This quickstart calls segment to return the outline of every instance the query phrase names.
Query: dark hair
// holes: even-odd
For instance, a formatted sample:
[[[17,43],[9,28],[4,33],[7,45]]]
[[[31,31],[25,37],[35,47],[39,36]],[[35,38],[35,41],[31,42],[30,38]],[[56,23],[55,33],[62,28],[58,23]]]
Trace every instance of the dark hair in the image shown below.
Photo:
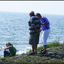
[[[32,11],[29,13],[33,16],[35,16],[34,11]]]
[[[36,13],[36,16],[41,16],[41,14],[40,13]]]

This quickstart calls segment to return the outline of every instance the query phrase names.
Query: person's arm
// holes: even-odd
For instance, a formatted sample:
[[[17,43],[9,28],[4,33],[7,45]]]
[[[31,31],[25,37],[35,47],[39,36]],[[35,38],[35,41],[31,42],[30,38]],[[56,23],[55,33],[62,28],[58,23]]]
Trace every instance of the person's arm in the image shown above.
[[[36,32],[38,33],[38,31],[35,26],[36,25],[32,25]]]
[[[2,47],[1,48],[5,50],[8,49],[10,48],[8,47],[6,48]]]
[[[43,19],[42,17],[41,23],[41,25],[44,25],[49,23],[47,18],[45,16]],[[43,24],[42,22],[43,20],[44,22]]]
[[[41,23],[41,25],[46,25],[43,23]]]

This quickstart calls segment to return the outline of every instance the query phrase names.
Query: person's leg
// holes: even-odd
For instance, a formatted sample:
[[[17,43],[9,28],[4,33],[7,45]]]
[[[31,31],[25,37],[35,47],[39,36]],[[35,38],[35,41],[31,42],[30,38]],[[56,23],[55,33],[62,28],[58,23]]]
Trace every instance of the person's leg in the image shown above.
[[[43,51],[46,51],[46,45],[43,45]]]
[[[37,54],[37,43],[34,48],[34,53]]]
[[[37,33],[35,35],[35,42],[34,53],[37,54],[37,46],[39,43],[39,35],[41,34]]]
[[[33,42],[34,44],[34,39],[33,34],[30,34],[29,40],[29,44],[30,44],[32,48],[32,51],[33,52],[29,53],[29,55],[33,55],[34,53],[34,47]]]
[[[31,34],[31,36],[29,40],[29,44],[33,45],[32,46],[32,53],[30,55],[36,54],[34,53],[37,52],[37,45],[39,41],[39,34],[37,33],[34,34]]]
[[[8,51],[4,50],[4,57],[11,55],[10,54]]]
[[[32,53],[34,53],[34,45],[32,45]]]
[[[42,35],[43,40],[42,44],[43,42],[43,51],[46,51],[47,41],[47,40],[50,30],[45,30]]]
[[[44,51],[44,45],[43,45],[42,49],[43,47],[43,49],[40,50],[43,51]],[[43,43],[43,42],[42,41],[42,43]]]
[[[42,49],[40,50],[43,51],[44,51],[44,30],[41,37],[41,39],[40,39],[43,45]]]
[[[43,45],[43,50],[41,50],[41,53],[44,54],[46,53],[46,45]]]
[[[34,45],[30,45],[32,46],[32,52],[27,55],[34,55]]]

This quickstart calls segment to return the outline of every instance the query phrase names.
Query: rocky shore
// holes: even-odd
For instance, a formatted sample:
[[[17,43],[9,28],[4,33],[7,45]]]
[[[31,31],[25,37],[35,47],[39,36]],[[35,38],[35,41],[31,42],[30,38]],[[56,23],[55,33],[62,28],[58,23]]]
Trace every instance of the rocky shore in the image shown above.
[[[0,60],[0,64],[64,64],[64,45],[55,47],[47,48],[47,50],[46,54],[44,54],[40,53],[40,49],[37,53],[37,55],[30,55],[30,56],[27,54],[15,55],[17,56],[11,57],[1,58]]]

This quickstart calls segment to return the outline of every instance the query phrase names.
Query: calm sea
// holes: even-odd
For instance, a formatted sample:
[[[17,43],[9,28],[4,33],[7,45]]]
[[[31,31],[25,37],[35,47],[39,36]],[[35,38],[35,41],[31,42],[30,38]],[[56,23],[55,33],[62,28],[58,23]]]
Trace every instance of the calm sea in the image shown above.
[[[0,49],[3,45],[4,48],[5,46],[6,48],[5,43],[9,42],[14,43],[12,44],[16,47],[17,51],[18,49],[17,54],[20,54],[25,53],[31,49],[31,45],[29,45],[29,29],[27,28],[29,28],[28,24],[29,18],[30,18],[28,13],[21,13],[7,12],[0,12]],[[47,17],[48,18],[50,23],[51,31],[49,35],[48,40],[47,42],[50,43],[54,41],[60,41],[58,42],[63,43],[64,39],[64,16],[60,15],[50,15],[42,14],[42,15]],[[0,56],[3,56],[3,51],[5,50],[1,49],[0,50]],[[39,45],[41,45],[42,44],[39,40]],[[42,33],[42,31],[40,34],[40,38]]]

